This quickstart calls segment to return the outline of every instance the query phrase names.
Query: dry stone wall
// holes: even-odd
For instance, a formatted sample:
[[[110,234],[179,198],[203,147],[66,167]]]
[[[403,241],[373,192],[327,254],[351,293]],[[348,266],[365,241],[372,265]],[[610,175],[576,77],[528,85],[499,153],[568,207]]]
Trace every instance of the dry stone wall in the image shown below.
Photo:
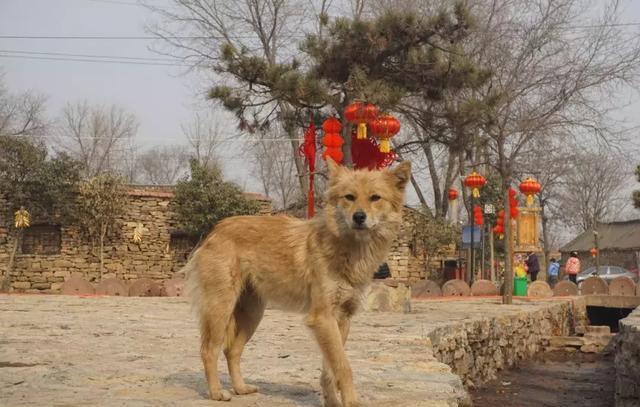
[[[640,308],[636,308],[628,317],[620,321],[620,327],[615,357],[616,377],[615,407],[635,407],[640,406]]]
[[[574,331],[576,324],[584,324],[584,311],[576,312],[581,309],[586,309],[586,303],[578,298],[576,301],[557,302],[543,309],[521,312],[516,315],[507,315],[479,320],[471,320],[457,324],[447,325],[433,331],[429,334],[433,347],[434,354],[438,360],[452,367],[453,371],[461,377],[465,386],[472,388],[494,379],[499,370],[512,366],[521,360],[528,359],[543,349],[545,341],[550,336],[568,335]]]
[[[129,202],[126,212],[119,220],[119,229],[106,243],[104,253],[105,268],[103,279],[113,278],[130,282],[143,278],[155,280],[165,280],[180,276],[180,270],[184,264],[189,249],[195,243],[184,236],[180,236],[176,219],[171,202],[173,195],[172,189],[152,187],[137,187],[129,190]],[[63,282],[72,277],[78,277],[96,283],[99,279],[99,253],[95,246],[81,236],[78,227],[73,225],[62,225],[61,230],[61,248],[58,254],[22,254],[19,249],[16,257],[12,280],[12,290],[23,292],[59,292]],[[0,231],[0,277],[4,277],[13,242],[6,229]],[[247,194],[249,198],[261,200],[261,213],[268,213],[271,209],[268,201],[255,194]],[[143,225],[143,240],[138,244],[133,241],[133,232],[139,222]]]

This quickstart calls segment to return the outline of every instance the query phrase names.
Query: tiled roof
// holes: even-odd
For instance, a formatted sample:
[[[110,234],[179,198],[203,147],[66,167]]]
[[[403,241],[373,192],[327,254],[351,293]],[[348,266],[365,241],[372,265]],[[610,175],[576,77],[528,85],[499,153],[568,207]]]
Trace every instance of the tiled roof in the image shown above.
[[[602,223],[597,225],[596,229],[598,233],[598,245],[600,250],[612,249],[625,250],[640,250],[640,219],[621,222]],[[573,240],[559,250],[562,252],[578,251],[576,252],[588,251],[594,247],[594,238],[593,231],[589,230],[579,235]]]

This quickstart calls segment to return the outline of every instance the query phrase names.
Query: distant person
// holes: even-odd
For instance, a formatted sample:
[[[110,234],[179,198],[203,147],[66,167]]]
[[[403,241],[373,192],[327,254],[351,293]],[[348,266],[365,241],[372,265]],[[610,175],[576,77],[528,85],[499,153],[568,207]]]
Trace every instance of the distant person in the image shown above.
[[[550,261],[548,268],[547,275],[548,273],[549,284],[552,288],[557,284],[558,280],[560,265],[558,261],[554,258],[551,258]]]
[[[569,280],[577,284],[577,275],[580,271],[581,267],[580,261],[578,258],[578,253],[574,251],[570,253],[570,256],[565,265],[565,272],[569,275]]]
[[[537,256],[535,253],[531,252],[528,256],[525,262],[531,281],[533,282],[537,280],[537,276],[540,270],[540,268]]]

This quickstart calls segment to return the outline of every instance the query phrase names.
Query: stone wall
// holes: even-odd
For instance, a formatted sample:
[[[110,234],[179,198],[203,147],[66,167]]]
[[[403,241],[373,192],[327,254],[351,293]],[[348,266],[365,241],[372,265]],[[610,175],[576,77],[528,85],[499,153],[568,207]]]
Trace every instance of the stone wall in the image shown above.
[[[551,336],[568,335],[574,331],[576,323],[583,324],[586,307],[584,300],[576,299],[575,301],[557,302],[543,309],[522,311],[515,315],[474,320],[444,326],[433,331],[429,334],[433,347],[434,354],[438,360],[450,366],[462,379],[465,386],[472,388],[494,379],[499,370],[512,366],[521,360],[528,359],[543,349],[545,341]]]
[[[616,377],[615,407],[635,407],[640,406],[640,308],[636,308],[628,317],[621,320],[619,324],[620,327],[615,357]]]
[[[127,281],[142,278],[162,280],[178,277],[187,255],[196,242],[180,233],[171,204],[173,193],[171,189],[154,187],[136,187],[129,190],[129,204],[124,216],[119,219],[119,230],[105,243],[104,258],[105,265],[103,278],[116,278]],[[60,252],[55,254],[22,254],[19,247],[16,257],[12,280],[12,288],[17,291],[28,292],[57,292],[64,281],[71,277],[80,277],[92,282],[100,280],[99,269],[99,252],[96,247],[80,235],[78,227],[73,225],[62,225],[60,229],[61,241]],[[5,228],[0,234],[0,277],[4,278],[13,241]],[[269,201],[255,194],[247,194],[248,198],[261,200],[261,213],[268,213],[270,209]],[[133,232],[139,221],[143,226],[143,235],[141,243],[137,244],[133,242]]]
[[[405,208],[403,212],[403,220],[399,234],[392,247],[387,261],[392,277],[398,280],[407,281],[410,285],[422,279],[430,279],[442,283],[442,277],[439,273],[441,265],[442,256],[449,254],[455,256],[455,247],[444,247],[441,256],[431,259],[425,258],[424,253],[413,245],[411,230],[417,216],[425,216],[413,209],[409,208]]]

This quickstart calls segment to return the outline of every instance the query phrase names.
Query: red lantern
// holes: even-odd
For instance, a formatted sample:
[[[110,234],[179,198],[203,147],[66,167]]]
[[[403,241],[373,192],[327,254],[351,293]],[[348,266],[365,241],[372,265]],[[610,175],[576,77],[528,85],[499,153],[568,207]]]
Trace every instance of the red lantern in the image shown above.
[[[335,162],[339,164],[342,162],[344,155],[341,148],[344,143],[344,141],[339,133],[342,127],[341,123],[333,117],[331,117],[324,121],[322,127],[325,133],[322,142],[325,148],[322,157],[325,162],[327,156],[331,157]]]
[[[509,206],[510,216],[513,220],[517,217],[519,213],[518,208],[518,201],[516,197],[517,193],[513,188],[509,188]]]
[[[590,254],[595,258],[598,254],[598,249],[594,247],[590,250]]]
[[[394,117],[390,115],[381,115],[370,123],[372,132],[380,141],[380,152],[387,153],[391,151],[389,140],[399,132],[400,128],[400,122]]]
[[[330,117],[324,121],[322,125],[322,130],[323,128],[324,133],[340,133],[341,129],[342,129],[342,125],[340,121],[334,117]]]
[[[363,139],[367,138],[367,123],[372,121],[378,116],[378,109],[374,104],[359,101],[355,101],[346,107],[344,111],[344,116],[346,120],[353,124],[357,124],[357,139]]]
[[[474,223],[478,225],[483,225],[484,223],[484,219],[481,207],[477,205],[474,205],[473,209],[474,215]]]
[[[322,159],[326,161],[327,156],[331,157],[333,161],[339,164],[342,162],[344,155],[341,149],[326,148],[322,155]]]
[[[486,180],[483,176],[479,174],[474,171],[474,172],[466,177],[464,181],[464,185],[472,189],[472,196],[476,198],[480,198],[480,189],[486,184]]]
[[[454,201],[457,199],[458,195],[458,191],[454,188],[450,188],[448,191],[448,200],[450,201]]]
[[[324,135],[324,137],[322,141],[324,146],[328,148],[341,148],[341,147],[344,143],[344,141],[340,135],[336,133],[329,133]]]
[[[541,185],[537,181],[530,177],[525,180],[519,185],[519,189],[527,198],[527,206],[532,206],[534,202],[534,195],[538,194],[541,190]]]

